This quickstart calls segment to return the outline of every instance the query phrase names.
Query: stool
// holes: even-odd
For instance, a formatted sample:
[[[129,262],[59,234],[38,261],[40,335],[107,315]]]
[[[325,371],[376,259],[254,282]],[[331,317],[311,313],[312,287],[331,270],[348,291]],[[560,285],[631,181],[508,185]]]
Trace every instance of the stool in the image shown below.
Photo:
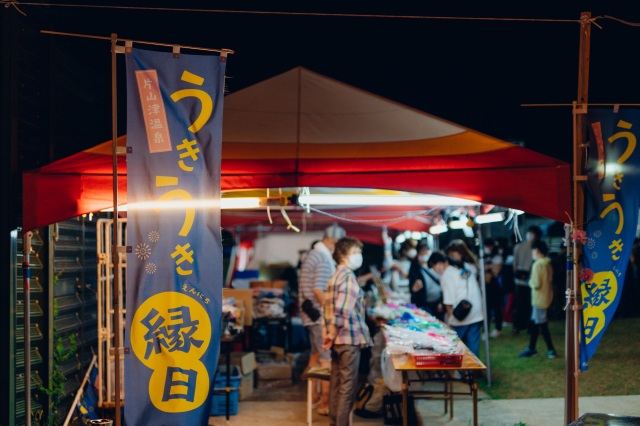
[[[319,380],[330,381],[331,373],[329,369],[320,367],[314,367],[306,370],[303,376],[307,381],[307,425],[312,426],[312,414],[313,408],[312,409],[313,402],[312,400],[313,396],[313,379]],[[349,425],[352,426],[353,409],[350,413],[349,421]]]

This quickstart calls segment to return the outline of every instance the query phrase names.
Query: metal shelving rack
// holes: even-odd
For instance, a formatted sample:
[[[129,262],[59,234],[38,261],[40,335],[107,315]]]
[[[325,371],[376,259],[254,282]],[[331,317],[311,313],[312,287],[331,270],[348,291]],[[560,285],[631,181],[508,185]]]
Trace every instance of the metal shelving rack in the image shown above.
[[[32,251],[29,257],[30,271],[30,323],[31,421],[32,425],[45,424],[62,424],[93,356],[97,349],[98,333],[97,296],[96,224],[87,218],[79,217],[33,231]],[[22,425],[26,423],[25,364],[25,326],[23,303],[24,299],[22,234],[15,230],[12,234],[12,272],[11,281],[15,289],[11,305],[13,314],[10,325],[15,330],[10,349],[15,361],[10,367],[10,378],[14,383],[11,405],[15,408],[9,425]],[[61,372],[63,378],[59,384],[62,394],[57,397],[50,396],[44,389],[51,388],[55,370]],[[54,351],[63,352],[67,357],[61,361],[55,359]]]

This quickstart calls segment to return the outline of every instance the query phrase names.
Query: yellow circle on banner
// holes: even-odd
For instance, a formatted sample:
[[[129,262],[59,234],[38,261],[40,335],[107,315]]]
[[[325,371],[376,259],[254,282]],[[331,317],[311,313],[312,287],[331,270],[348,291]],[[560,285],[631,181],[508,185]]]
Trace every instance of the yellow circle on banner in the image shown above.
[[[211,320],[206,310],[200,302],[189,296],[176,292],[164,292],[151,296],[135,311],[130,330],[131,346],[136,357],[146,366],[154,371],[149,382],[149,396],[155,407],[164,412],[183,412],[192,410],[200,406],[207,398],[209,391],[209,375],[205,366],[200,360],[211,342]]]
[[[201,406],[207,400],[210,385],[208,372],[204,364],[198,360],[186,365],[181,368],[177,367],[169,367],[166,369],[158,369],[153,372],[149,384],[149,396],[151,401],[156,408],[164,412],[177,413],[191,411]]]
[[[583,323],[585,330],[585,340],[588,345],[603,329],[606,321],[604,310],[610,306],[615,301],[618,290],[618,284],[616,275],[612,271],[596,272],[591,283],[582,283],[581,288],[583,303]]]

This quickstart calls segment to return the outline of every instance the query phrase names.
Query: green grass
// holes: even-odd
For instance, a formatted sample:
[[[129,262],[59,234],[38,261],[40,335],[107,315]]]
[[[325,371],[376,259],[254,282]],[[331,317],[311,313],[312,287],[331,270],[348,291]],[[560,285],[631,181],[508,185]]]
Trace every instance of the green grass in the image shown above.
[[[564,397],[566,377],[565,366],[565,321],[551,321],[550,326],[553,342],[558,353],[558,359],[546,359],[546,346],[541,335],[537,343],[538,357],[522,358],[517,357],[529,344],[529,335],[525,332],[516,337],[511,334],[511,327],[505,327],[500,338],[489,340],[490,346],[491,386],[487,386],[487,375],[479,380],[479,387],[493,399],[542,398],[553,398]],[[593,358],[589,362],[589,370],[579,373],[578,380],[579,396],[607,396],[640,394],[640,318],[613,319],[602,338]],[[481,341],[480,359],[486,362],[484,341]]]

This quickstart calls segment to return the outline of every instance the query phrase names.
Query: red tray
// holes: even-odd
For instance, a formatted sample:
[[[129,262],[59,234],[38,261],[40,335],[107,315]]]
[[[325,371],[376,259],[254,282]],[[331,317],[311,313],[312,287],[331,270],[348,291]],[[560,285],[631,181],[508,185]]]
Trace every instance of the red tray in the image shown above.
[[[463,354],[429,354],[425,355],[419,354],[413,354],[413,356],[416,367],[440,366],[453,367],[460,367],[462,364]]]

